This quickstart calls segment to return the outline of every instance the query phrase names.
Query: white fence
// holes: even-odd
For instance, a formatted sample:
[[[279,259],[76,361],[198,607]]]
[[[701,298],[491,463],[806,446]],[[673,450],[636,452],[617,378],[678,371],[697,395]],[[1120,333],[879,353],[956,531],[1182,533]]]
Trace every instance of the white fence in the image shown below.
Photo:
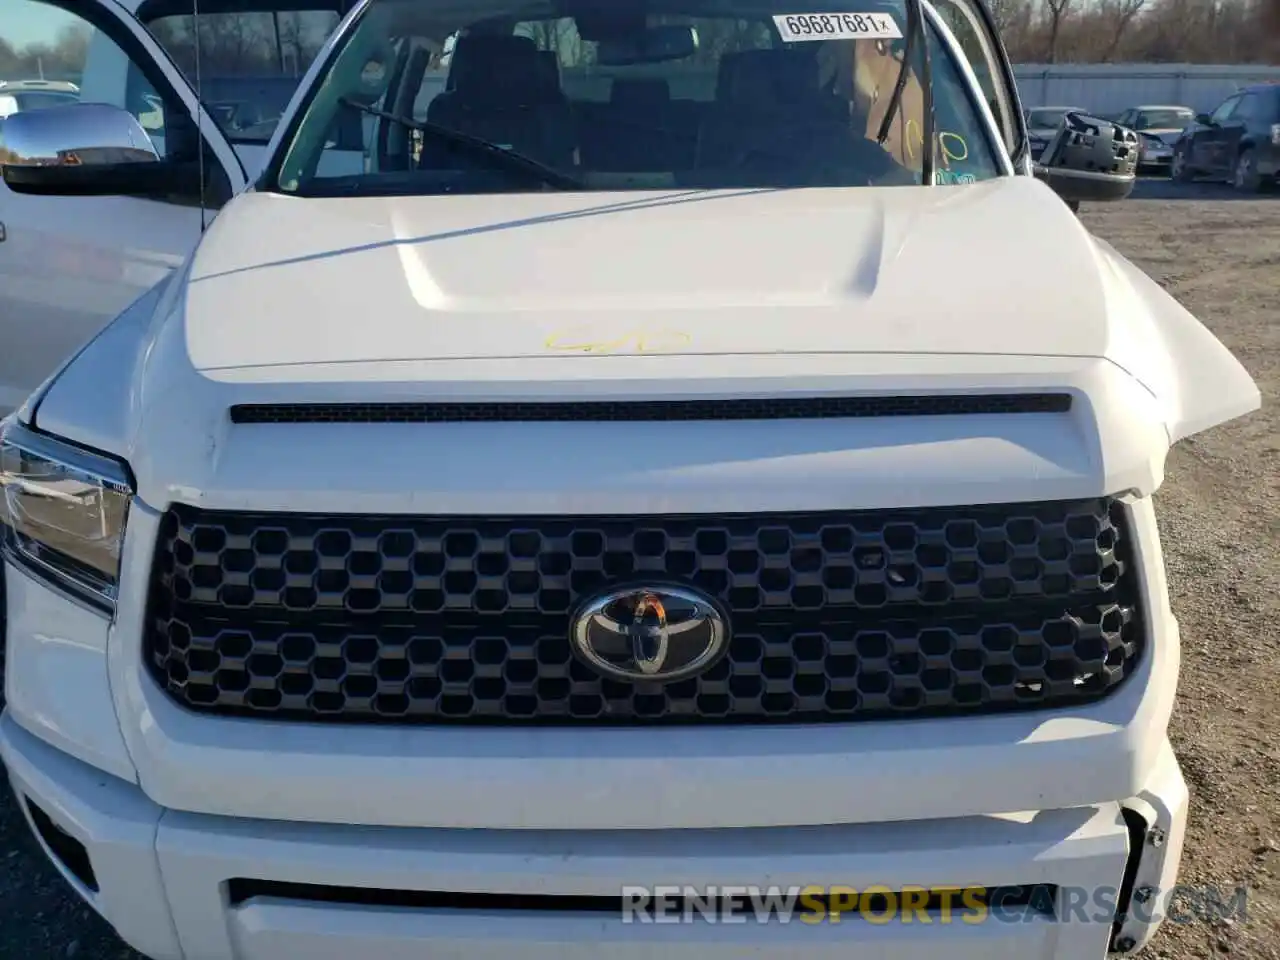
[[[1184,105],[1203,112],[1211,110],[1226,97],[1241,87],[1264,81],[1280,81],[1280,66],[1250,65],[1149,64],[1018,64],[1014,69],[1024,107],[1047,106],[1076,106],[1103,113],[1115,112],[1141,104]]]

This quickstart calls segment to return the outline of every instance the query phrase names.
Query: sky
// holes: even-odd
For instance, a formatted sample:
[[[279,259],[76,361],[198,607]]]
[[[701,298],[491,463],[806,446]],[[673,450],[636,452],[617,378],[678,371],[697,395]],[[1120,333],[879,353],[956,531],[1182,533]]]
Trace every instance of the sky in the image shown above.
[[[0,24],[0,36],[14,46],[20,48],[32,42],[52,42],[62,27],[77,22],[79,18],[74,17],[62,10],[42,4],[18,0],[15,9],[6,11]]]

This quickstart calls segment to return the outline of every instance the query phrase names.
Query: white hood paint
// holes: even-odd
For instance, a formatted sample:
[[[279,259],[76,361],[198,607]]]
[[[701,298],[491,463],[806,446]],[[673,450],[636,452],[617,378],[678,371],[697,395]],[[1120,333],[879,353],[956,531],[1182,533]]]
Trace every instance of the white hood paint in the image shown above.
[[[1045,500],[1157,489],[1171,442],[1256,409],[1261,398],[1249,375],[1216,339],[1156,284],[1087,231],[1047,187],[1021,176],[967,187],[642,194],[552,194],[429,198],[310,200],[247,194],[225,208],[148,323],[137,315],[84,350],[36,409],[37,426],[127,459],[143,501],[159,509],[173,499],[231,509],[467,513],[768,511]],[[1069,391],[1077,400],[1070,413],[868,420],[681,423],[568,423],[231,425],[227,408],[245,402],[367,402],[445,399],[607,399],[995,391]]]
[[[619,350],[691,354],[906,353],[1104,356],[1112,330],[1094,247],[1076,219],[1048,189],[1030,179],[1004,178],[968,189],[828,189],[697,193],[500,195],[306,201],[268,195],[246,195],[217,219],[194,264],[186,320],[190,361],[201,371],[296,364],[548,356],[552,345],[617,344]],[[1064,291],[1058,304],[1043,294],[1055,288]]]

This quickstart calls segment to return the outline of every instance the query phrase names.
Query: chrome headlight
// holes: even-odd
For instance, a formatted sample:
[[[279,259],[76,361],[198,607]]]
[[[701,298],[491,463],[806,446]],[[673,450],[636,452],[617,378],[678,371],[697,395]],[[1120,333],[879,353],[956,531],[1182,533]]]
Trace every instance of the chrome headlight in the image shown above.
[[[129,469],[120,461],[32,430],[12,420],[0,421],[0,545],[7,560],[108,615],[114,611],[118,591],[121,548],[134,488]]]

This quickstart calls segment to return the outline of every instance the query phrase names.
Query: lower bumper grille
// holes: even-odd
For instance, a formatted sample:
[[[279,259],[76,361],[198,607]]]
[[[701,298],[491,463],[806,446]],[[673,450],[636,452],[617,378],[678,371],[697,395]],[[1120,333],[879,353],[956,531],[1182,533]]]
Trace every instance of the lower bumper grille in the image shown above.
[[[615,896],[473,893],[337,886],[234,878],[227,883],[229,904],[234,907],[260,897],[323,904],[431,910],[502,912],[571,912],[632,917],[637,922],[668,922],[683,917],[738,922],[754,917],[765,923],[795,914],[812,922],[836,914],[882,918],[894,915],[905,901],[907,911],[943,911],[976,917],[979,912],[1024,908],[1034,915],[1053,917],[1057,914],[1060,889],[1056,884],[1042,883],[996,887],[972,886],[960,889],[859,891],[855,896],[850,888],[810,889],[802,902],[785,907],[786,895],[779,886],[776,901],[765,901],[762,894],[760,911],[754,914],[751,903],[731,894],[714,895],[714,887],[682,894],[666,894],[659,904],[652,895]]]
[[[432,723],[564,724],[814,722],[975,713],[1084,702],[1104,696],[1130,673],[1142,650],[1124,508],[1116,501],[1095,501],[934,509],[709,517],[555,518],[431,518],[223,513],[176,506],[165,516],[156,558],[144,653],[154,676],[175,700],[197,711],[305,721]],[[657,579],[687,583],[719,599],[733,628],[728,654],[701,676],[664,685],[606,679],[573,656],[568,635],[579,600],[604,586]]]

